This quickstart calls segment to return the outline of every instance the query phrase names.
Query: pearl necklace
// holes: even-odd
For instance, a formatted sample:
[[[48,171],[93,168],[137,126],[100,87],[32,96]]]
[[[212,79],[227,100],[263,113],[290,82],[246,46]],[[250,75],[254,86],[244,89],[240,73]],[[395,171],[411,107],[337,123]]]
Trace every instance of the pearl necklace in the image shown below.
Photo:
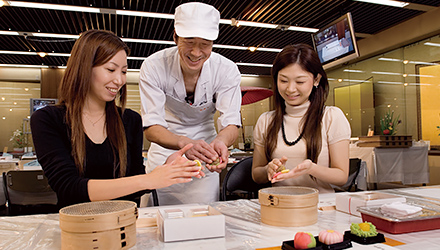
[[[300,134],[298,138],[294,141],[293,142],[289,142],[286,137],[284,125],[284,120],[281,124],[282,132],[283,139],[284,141],[288,146],[292,146],[298,143],[301,139],[303,135],[303,133]]]

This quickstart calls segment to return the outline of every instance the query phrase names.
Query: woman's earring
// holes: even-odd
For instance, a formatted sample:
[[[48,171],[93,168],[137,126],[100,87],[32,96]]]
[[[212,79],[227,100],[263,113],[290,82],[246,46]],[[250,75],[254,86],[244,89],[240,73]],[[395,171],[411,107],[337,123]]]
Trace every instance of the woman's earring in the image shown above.
[[[318,88],[318,85],[315,85],[315,88]]]

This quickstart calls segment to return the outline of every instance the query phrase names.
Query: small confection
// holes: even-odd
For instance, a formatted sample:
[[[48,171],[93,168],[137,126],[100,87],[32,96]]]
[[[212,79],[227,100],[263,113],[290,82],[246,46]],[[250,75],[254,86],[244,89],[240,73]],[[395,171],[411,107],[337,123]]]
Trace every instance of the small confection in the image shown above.
[[[193,161],[197,164],[195,165],[200,167],[199,171],[203,170],[202,169],[202,165],[200,161],[196,159],[196,160]]]
[[[351,233],[357,236],[362,237],[373,237],[378,235],[378,233],[375,226],[372,223],[368,222],[363,222],[363,223],[356,224],[358,223],[352,223],[350,227],[350,229]]]
[[[281,171],[274,174],[273,178],[275,178],[279,175],[283,173],[287,173],[291,170],[287,169],[285,169],[281,170]]]
[[[218,158],[209,165],[216,166],[222,163],[220,156],[219,158]]]
[[[324,230],[319,233],[319,240],[320,242],[325,244],[328,245],[339,243],[343,241],[343,236],[340,232],[332,230]]]
[[[301,232],[299,232],[295,234],[294,241],[294,245],[295,249],[305,249],[312,248],[316,247],[316,241],[314,237],[311,233]]]

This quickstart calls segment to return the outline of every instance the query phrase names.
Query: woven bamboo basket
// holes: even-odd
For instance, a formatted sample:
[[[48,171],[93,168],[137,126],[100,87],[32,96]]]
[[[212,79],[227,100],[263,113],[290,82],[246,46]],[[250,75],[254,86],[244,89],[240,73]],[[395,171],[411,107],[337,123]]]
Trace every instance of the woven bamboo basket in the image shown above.
[[[138,214],[136,203],[129,201],[100,201],[98,202],[90,202],[73,205],[63,208],[59,212],[59,216],[61,232],[61,241],[62,249],[128,249],[136,244],[136,221]]]
[[[305,226],[314,224],[317,222],[318,212],[317,205],[319,200],[318,196],[319,192],[317,189],[305,187],[272,187],[259,190],[259,200],[261,207],[261,221],[266,224],[276,226],[288,227]]]

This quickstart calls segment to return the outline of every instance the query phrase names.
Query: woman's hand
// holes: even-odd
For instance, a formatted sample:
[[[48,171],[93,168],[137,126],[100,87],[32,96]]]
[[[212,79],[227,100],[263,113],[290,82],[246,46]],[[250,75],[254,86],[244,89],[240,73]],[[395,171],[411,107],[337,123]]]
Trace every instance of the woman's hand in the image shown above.
[[[310,173],[312,168],[314,164],[311,160],[307,159],[288,172],[286,173],[280,174],[276,176],[271,180],[272,182],[273,183],[285,180],[291,178],[295,178],[302,175]]]
[[[272,181],[273,184],[273,177],[275,174],[283,169],[285,164],[286,163],[288,158],[284,156],[280,159],[275,158],[270,162],[269,162],[266,169],[267,169],[267,173],[269,181]]]
[[[195,161],[189,160],[183,156],[187,150],[188,150],[192,147],[192,143],[185,146],[185,147],[169,156],[165,164],[158,166],[149,174],[152,178],[149,178],[155,183],[152,183],[155,188],[160,188],[167,187],[174,184],[179,183],[184,183],[192,181],[192,177],[201,178],[206,175],[201,171],[200,166],[197,166]]]

